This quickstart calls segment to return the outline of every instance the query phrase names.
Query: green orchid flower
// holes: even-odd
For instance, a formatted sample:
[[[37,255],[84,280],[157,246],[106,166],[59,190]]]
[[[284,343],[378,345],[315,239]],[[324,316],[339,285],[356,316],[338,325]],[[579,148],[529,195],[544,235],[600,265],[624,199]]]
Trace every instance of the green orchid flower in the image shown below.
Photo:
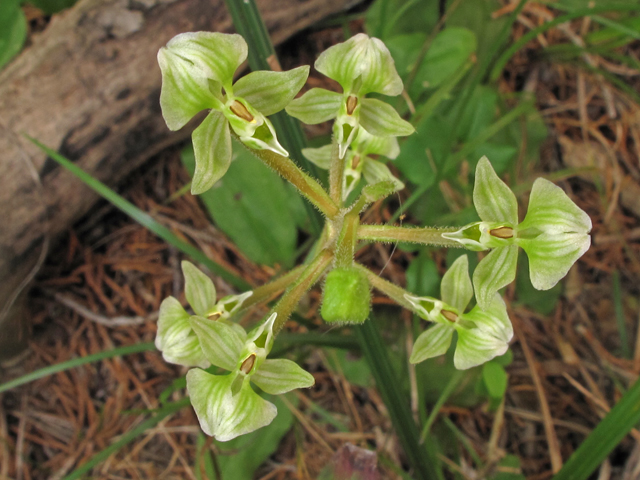
[[[194,409],[204,432],[220,441],[227,441],[267,425],[274,419],[277,413],[276,406],[264,399],[254,391],[250,384],[252,382],[265,392],[272,395],[282,394],[297,388],[309,388],[315,383],[313,376],[305,371],[294,362],[286,359],[266,359],[267,355],[272,348],[274,336],[273,329],[277,314],[273,313],[269,318],[248,335],[220,322],[213,322],[200,317],[192,317],[190,322],[199,339],[205,357],[212,364],[231,372],[225,375],[214,375],[200,369],[192,369],[187,374],[187,389]]]
[[[175,297],[168,297],[161,304],[159,313],[158,328],[155,340],[155,347],[162,352],[165,361],[189,367],[195,366],[205,368],[211,365],[202,350],[199,340],[191,325],[192,318],[206,319],[210,322],[224,323],[230,328],[244,332],[243,328],[228,319],[241,308],[245,300],[251,296],[253,292],[249,291],[238,295],[225,296],[216,302],[216,290],[211,279],[189,262],[183,260],[182,268],[185,279],[185,292],[187,300],[196,315],[189,315]]]
[[[405,185],[390,172],[389,168],[382,162],[374,159],[370,155],[380,155],[393,160],[399,155],[400,151],[397,139],[393,137],[379,137],[371,135],[365,129],[361,129],[347,151],[345,158],[345,170],[343,182],[343,200],[346,200],[349,195],[356,187],[363,175],[368,184],[373,185],[380,182],[391,181],[395,186],[396,191],[403,189]],[[302,150],[304,156],[318,167],[329,170],[331,163],[332,145],[328,145],[318,148],[306,148]]]
[[[273,125],[266,117],[280,111],[296,96],[308,77],[309,67],[304,66],[285,72],[260,71],[252,72],[233,83],[234,73],[247,57],[247,44],[241,35],[204,32],[190,32],[177,35],[158,52],[158,60],[162,74],[162,86],[160,101],[163,116],[170,130],[179,130],[201,110],[211,110],[203,122],[194,131],[192,136],[196,165],[192,183],[192,194],[203,193],[225,174],[229,167],[232,156],[230,126],[244,144],[255,149],[269,150],[287,157],[287,151],[279,144]]]
[[[513,336],[513,329],[507,313],[506,305],[500,295],[496,293],[488,309],[484,310],[477,305],[465,314],[465,310],[473,295],[473,287],[468,271],[468,257],[464,255],[457,259],[443,277],[441,285],[441,300],[430,297],[417,297],[405,295],[406,299],[412,304],[416,313],[423,319],[437,324],[426,330],[416,339],[410,358],[410,363],[419,363],[429,358],[443,355],[449,349],[454,331],[457,332],[457,342],[454,357],[454,364],[457,369],[463,370],[479,365],[505,353]]]
[[[472,276],[478,304],[484,309],[488,309],[497,291],[513,281],[516,274],[518,247],[522,247],[528,255],[531,282],[537,290],[547,290],[556,285],[568,272],[571,267],[590,247],[591,218],[564,193],[561,188],[542,178],[537,178],[532,187],[527,214],[522,222],[518,222],[518,205],[514,194],[497,175],[488,159],[484,156],[477,165],[473,197],[474,204],[482,221],[467,225],[455,232],[441,234],[446,238],[454,240],[472,250],[492,250],[479,264]]]
[[[322,53],[315,63],[315,68],[320,72],[338,82],[344,90],[342,94],[319,88],[313,88],[287,106],[285,111],[307,124],[317,124],[335,118],[334,130],[339,146],[339,157],[343,158],[349,146],[356,137],[361,126],[370,134],[381,137],[409,135],[414,132],[413,126],[401,118],[392,106],[382,101],[364,97],[369,93],[378,93],[391,96],[398,96],[403,90],[402,82],[396,70],[394,61],[387,48],[381,40],[362,34],[358,34],[344,42],[331,47]]]

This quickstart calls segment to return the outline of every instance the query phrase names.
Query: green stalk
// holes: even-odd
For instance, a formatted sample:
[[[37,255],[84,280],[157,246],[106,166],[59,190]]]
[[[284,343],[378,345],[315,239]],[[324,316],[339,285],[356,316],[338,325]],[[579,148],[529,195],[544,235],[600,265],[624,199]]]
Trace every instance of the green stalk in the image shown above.
[[[357,234],[359,239],[380,242],[407,242],[433,246],[459,248],[462,246],[459,242],[442,237],[442,233],[458,231],[457,227],[429,228],[430,227],[417,228],[381,225],[360,225]]]
[[[104,184],[55,151],[45,146],[35,139],[27,135],[28,139],[55,161],[76,176],[94,191],[137,222],[196,261],[206,266],[209,270],[240,290],[248,290],[252,288],[249,284],[209,258],[200,250],[177,237],[173,232],[112,190]]]
[[[339,147],[336,136],[332,135],[332,149],[329,175],[330,191],[330,197],[336,205],[342,205],[343,200],[342,197],[346,152],[343,158],[339,158]]]
[[[306,267],[306,265],[299,265],[290,271],[272,281],[254,289],[252,295],[245,300],[240,311],[243,311],[253,306],[266,301],[275,294],[284,290],[294,281],[298,278]]]
[[[48,366],[22,376],[0,385],[0,393],[4,392],[17,387],[44,377],[84,365],[110,358],[117,357],[130,354],[156,350],[154,343],[150,342],[124,346],[90,355]]]
[[[380,277],[361,265],[355,264],[356,267],[366,273],[371,286],[377,289],[393,300],[399,305],[409,310],[413,311],[413,306],[405,297],[405,295],[414,295],[404,289]]]
[[[317,281],[334,259],[333,252],[324,250],[308,265],[298,279],[284,294],[274,307],[270,313],[278,313],[274,326],[274,334],[277,334],[281,330],[300,301],[302,297]]]

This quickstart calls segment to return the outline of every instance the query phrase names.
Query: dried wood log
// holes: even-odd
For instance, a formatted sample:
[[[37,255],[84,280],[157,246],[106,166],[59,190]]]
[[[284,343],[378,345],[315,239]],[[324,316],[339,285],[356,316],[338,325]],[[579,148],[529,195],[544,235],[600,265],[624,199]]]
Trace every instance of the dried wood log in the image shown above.
[[[32,44],[0,74],[0,276],[0,327],[9,305],[41,253],[45,236],[55,238],[89,209],[96,199],[94,194],[43,154],[22,135],[27,134],[57,150],[103,182],[114,185],[152,155],[189,135],[189,129],[174,134],[166,128],[159,110],[160,72],[156,60],[157,50],[176,34],[187,31],[231,31],[232,25],[222,0],[81,0],[74,8],[53,18],[46,30],[33,38]],[[358,2],[353,0],[257,0],[274,43],[278,43],[322,18]]]

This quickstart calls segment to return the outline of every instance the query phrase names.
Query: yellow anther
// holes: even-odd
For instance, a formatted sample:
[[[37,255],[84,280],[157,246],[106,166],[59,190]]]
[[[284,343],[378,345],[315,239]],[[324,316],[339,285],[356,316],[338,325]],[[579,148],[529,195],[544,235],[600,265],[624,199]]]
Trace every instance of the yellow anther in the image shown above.
[[[451,311],[447,310],[441,310],[441,314],[448,320],[451,322],[453,322],[457,321],[458,317],[459,316],[455,313]]]
[[[254,117],[242,103],[236,100],[234,100],[229,107],[232,112],[237,116],[249,122],[254,122]]]
[[[245,374],[249,374],[253,368],[256,358],[256,354],[251,354],[250,356],[245,359],[241,365],[240,370]]]
[[[498,238],[504,239],[508,239],[513,237],[513,230],[511,227],[503,226],[490,230],[490,235],[491,235]]]
[[[356,97],[352,95],[348,97],[346,102],[347,112],[348,115],[352,115],[356,107],[357,107],[358,101],[357,97]]]

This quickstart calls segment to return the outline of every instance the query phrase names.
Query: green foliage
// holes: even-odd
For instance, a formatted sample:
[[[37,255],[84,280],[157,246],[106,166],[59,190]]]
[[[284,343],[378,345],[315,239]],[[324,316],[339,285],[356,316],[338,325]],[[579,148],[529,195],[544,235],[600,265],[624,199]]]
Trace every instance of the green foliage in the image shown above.
[[[0,69],[9,62],[13,57],[19,53],[26,39],[27,31],[27,24],[26,19],[21,9],[19,0],[3,0],[0,4]]]
[[[45,14],[50,15],[60,12],[73,6],[78,0],[27,0],[22,3],[28,3],[42,10]]]

